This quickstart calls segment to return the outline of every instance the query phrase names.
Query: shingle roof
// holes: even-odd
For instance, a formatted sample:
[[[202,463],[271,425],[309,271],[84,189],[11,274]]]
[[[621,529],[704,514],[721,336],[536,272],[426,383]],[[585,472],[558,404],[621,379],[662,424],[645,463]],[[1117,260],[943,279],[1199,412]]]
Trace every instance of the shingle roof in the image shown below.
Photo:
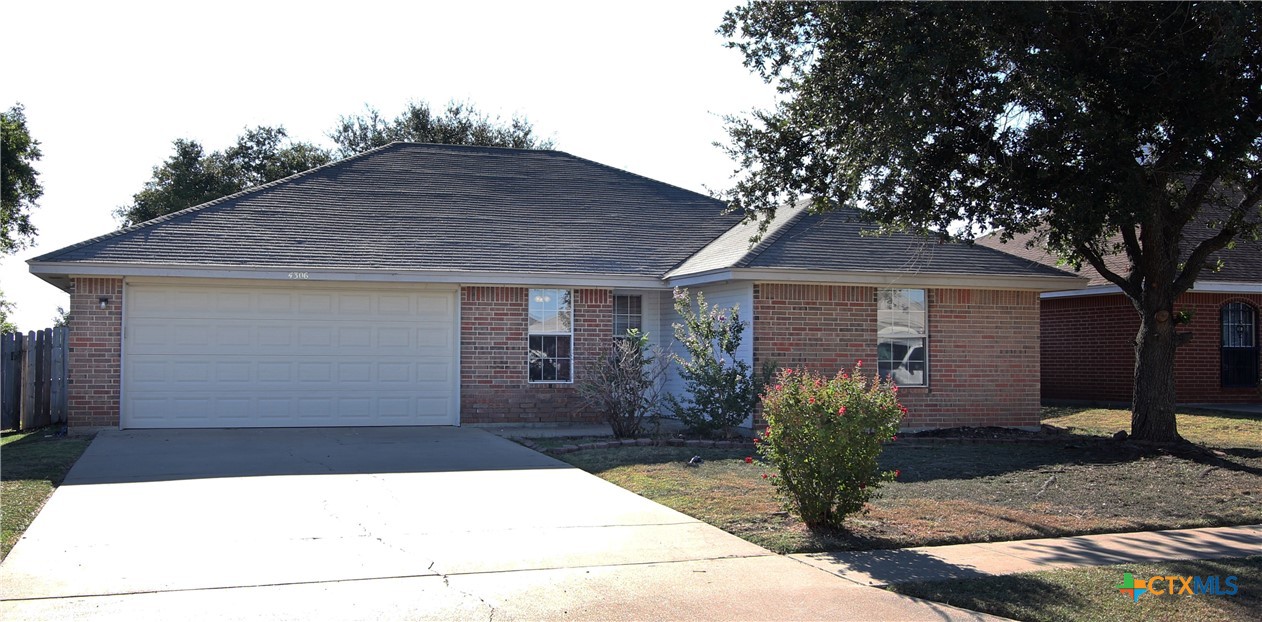
[[[743,268],[823,270],[849,272],[902,272],[907,273],[1066,277],[1070,273],[988,248],[956,242],[943,243],[912,234],[875,235],[876,226],[863,221],[858,210],[839,210],[825,214],[811,214],[801,204],[777,209],[777,217],[760,243],[750,248],[748,240],[754,229],[752,225],[738,235],[729,232],[669,274],[677,276],[725,267]]]
[[[575,273],[658,277],[740,221],[739,215],[724,215],[724,204],[715,199],[561,152],[463,146],[397,143],[40,256],[31,262],[89,262],[297,268]]]
[[[1211,260],[1223,259],[1223,268],[1217,272],[1202,271],[1198,280],[1204,282],[1262,283],[1262,241],[1241,240],[1231,249],[1224,249],[1211,256]],[[988,235],[978,239],[977,244],[1000,250],[1026,260],[1049,266],[1056,266],[1058,259],[1039,243],[1040,235],[1038,231],[1016,235],[1008,243],[1001,242],[997,234]],[[1185,228],[1185,241],[1183,245],[1181,258],[1185,260],[1197,244],[1211,236],[1215,232],[1207,227],[1193,224]],[[1129,273],[1129,261],[1123,253],[1104,256],[1105,265],[1115,273],[1124,276]],[[1112,284],[1089,265],[1085,264],[1076,274],[1089,278],[1088,287]],[[1203,214],[1200,220],[1204,221],[1213,216]],[[1120,234],[1115,239],[1120,241]]]

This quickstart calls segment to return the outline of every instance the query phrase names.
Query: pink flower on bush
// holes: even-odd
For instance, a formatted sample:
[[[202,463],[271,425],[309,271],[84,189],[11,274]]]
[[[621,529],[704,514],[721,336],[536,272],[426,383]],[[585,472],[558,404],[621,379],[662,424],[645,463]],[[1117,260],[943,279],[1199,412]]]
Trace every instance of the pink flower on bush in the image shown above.
[[[792,375],[793,371],[791,368],[787,368],[784,370],[784,374],[787,376],[788,375]]]
[[[901,470],[897,469],[894,472],[894,478],[897,479],[901,474]]]
[[[895,435],[890,438],[891,442],[896,442],[898,439],[897,435]]]
[[[810,404],[814,404],[816,401],[814,397],[810,397],[809,399],[808,397],[808,403]]]
[[[752,456],[747,456],[746,458],[745,456],[744,462],[748,464],[753,462],[753,460]]]
[[[891,385],[890,388],[891,391],[896,393],[898,390],[898,386],[896,385]]]
[[[846,413],[846,409],[847,410],[845,406],[841,406],[838,410],[838,415],[843,417]]]
[[[767,473],[763,473],[762,476],[763,479],[767,479],[768,478],[768,474]]]
[[[905,406],[901,406],[900,404],[900,410],[903,415],[907,414],[907,409]]]
[[[780,384],[778,384],[774,386],[776,391],[781,391],[783,388],[784,387]]]
[[[760,443],[761,441],[762,440],[758,437],[753,437],[752,440],[753,443],[756,444]]]

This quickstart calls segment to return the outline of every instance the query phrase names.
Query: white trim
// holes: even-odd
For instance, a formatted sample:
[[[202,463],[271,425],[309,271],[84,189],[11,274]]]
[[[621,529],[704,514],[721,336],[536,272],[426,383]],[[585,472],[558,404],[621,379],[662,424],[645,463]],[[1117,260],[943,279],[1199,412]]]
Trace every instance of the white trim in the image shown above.
[[[455,361],[455,382],[454,395],[455,414],[454,427],[462,427],[462,408],[461,404],[462,384],[462,336],[463,332],[462,313],[462,288],[456,287],[453,298],[455,307],[454,311]]]
[[[622,288],[662,289],[666,286],[660,278],[621,275],[536,272],[485,272],[461,271],[334,269],[295,266],[284,268],[266,267],[201,265],[144,265],[90,262],[32,263],[28,261],[30,272],[57,286],[56,280],[70,276],[101,276],[235,279],[291,281],[290,273],[305,273],[308,281],[348,281],[452,284],[457,285],[495,285],[550,286],[558,288]]]
[[[1262,283],[1198,281],[1187,291],[1191,293],[1223,293],[1262,294]],[[1116,294],[1121,294],[1122,290],[1119,286],[1112,284],[1091,285],[1083,289],[1068,291],[1050,291],[1042,293],[1039,297],[1046,299]]]
[[[1036,291],[1041,292],[1081,288],[1087,283],[1087,278],[1072,276],[1034,276],[974,275],[922,273],[842,271],[797,269],[749,269],[736,268],[715,270],[667,279],[672,287],[684,287],[735,280],[763,282],[841,284],[909,288],[953,288]]]
[[[1118,294],[1122,293],[1120,287],[1110,284],[1108,285],[1093,285],[1080,290],[1066,291],[1054,291],[1044,292],[1040,294],[1040,299],[1049,299],[1069,297],[1079,297],[1101,295]]]
[[[127,323],[127,308],[129,281],[123,278],[121,285],[120,318],[120,336],[118,366],[119,372],[119,388],[118,421],[117,429],[124,430],[124,408],[126,403],[124,394],[126,385],[124,375],[126,371],[125,359],[126,353]]]

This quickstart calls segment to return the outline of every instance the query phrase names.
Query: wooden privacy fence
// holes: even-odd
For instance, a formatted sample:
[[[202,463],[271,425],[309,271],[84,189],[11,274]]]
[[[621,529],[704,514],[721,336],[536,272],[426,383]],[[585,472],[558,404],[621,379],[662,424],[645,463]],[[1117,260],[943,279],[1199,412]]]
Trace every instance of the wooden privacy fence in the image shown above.
[[[31,429],[52,424],[66,423],[67,409],[67,342],[68,330],[65,326],[26,333],[5,333],[0,336],[0,420],[3,429]]]

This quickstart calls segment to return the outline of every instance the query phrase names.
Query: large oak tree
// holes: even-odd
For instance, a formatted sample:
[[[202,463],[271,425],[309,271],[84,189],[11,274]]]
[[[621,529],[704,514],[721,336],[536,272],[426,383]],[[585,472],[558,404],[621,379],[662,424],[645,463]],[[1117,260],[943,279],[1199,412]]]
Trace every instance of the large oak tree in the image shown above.
[[[30,221],[30,210],[34,208],[43,192],[34,163],[42,157],[38,141],[32,138],[28,130],[23,106],[18,104],[4,112],[0,112],[0,255],[8,255],[28,245],[37,233]]]
[[[136,193],[131,204],[116,208],[115,213],[124,227],[172,213],[262,184],[292,175],[329,162],[332,157],[327,151],[309,143],[291,141],[284,127],[259,127],[247,130],[228,149],[207,153],[202,145],[195,140],[179,139],[173,141],[174,154],[160,165],[154,167],[152,177],[140,192]]]
[[[1128,295],[1141,319],[1136,342],[1131,434],[1141,440],[1176,441],[1174,356],[1181,339],[1176,330],[1175,300],[1213,265],[1210,256],[1242,238],[1258,239],[1262,142],[1262,5],[1247,3],[798,3],[752,2],[727,12],[720,29],[754,72],[777,84],[782,98],[775,108],[729,119],[729,151],[741,165],[727,198],[751,217],[765,219],[782,203],[808,195],[817,211],[852,206],[886,227],[965,238],[997,229],[1005,236],[1039,230],[1050,249],[1074,266],[1088,264]],[[1110,271],[1104,258],[1122,255],[1128,270]],[[1189,227],[1208,221],[1212,232],[1189,237]]]

